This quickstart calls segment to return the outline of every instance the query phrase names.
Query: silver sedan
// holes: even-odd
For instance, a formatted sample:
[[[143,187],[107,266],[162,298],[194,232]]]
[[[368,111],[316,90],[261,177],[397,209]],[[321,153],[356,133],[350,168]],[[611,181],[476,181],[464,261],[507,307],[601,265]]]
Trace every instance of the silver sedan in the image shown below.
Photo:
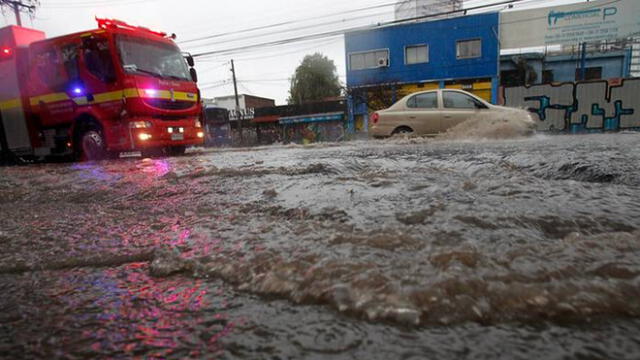
[[[411,133],[418,135],[435,135],[446,131],[468,120],[476,118],[485,118],[489,119],[495,116],[502,117],[506,116],[524,119],[532,129],[536,126],[530,114],[524,110],[493,105],[478,97],[465,91],[449,89],[441,89],[414,93],[403,98],[387,109],[373,113],[371,118],[372,126],[369,133],[375,137],[386,137],[398,134]]]

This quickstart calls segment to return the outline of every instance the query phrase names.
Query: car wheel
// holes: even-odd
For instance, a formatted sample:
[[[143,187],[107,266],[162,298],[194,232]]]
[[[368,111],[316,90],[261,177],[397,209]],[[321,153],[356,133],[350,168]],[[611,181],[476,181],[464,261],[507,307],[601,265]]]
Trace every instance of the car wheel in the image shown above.
[[[414,133],[413,129],[412,129],[408,127],[399,127],[393,131],[392,135],[407,135],[412,134]]]
[[[102,134],[100,130],[94,129],[90,129],[83,133],[80,139],[80,152],[81,150],[80,159],[83,161],[96,161],[105,159],[108,155],[106,148],[106,143]]]

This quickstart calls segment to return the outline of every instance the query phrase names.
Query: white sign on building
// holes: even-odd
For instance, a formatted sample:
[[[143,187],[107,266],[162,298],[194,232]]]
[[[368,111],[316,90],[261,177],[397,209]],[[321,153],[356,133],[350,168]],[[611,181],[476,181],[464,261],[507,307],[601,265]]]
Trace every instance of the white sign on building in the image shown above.
[[[566,44],[575,44],[627,38],[640,33],[640,0],[598,0],[576,4],[501,13],[500,40],[502,49],[509,49]]]

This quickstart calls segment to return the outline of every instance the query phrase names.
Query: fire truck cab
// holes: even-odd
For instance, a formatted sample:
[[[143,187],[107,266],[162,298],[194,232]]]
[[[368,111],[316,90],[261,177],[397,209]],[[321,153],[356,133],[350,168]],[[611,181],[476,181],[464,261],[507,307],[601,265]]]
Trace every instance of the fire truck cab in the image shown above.
[[[204,144],[204,134],[200,120],[202,109],[193,59],[183,54],[175,44],[172,37],[145,28],[132,26],[116,20],[98,19],[98,29],[44,40],[44,34],[34,30],[11,26],[0,30],[0,137],[4,131],[6,139],[0,147],[6,147],[18,156],[39,158],[74,155],[82,159],[101,159],[114,154],[128,154],[162,151],[169,155],[182,154],[187,146]]]

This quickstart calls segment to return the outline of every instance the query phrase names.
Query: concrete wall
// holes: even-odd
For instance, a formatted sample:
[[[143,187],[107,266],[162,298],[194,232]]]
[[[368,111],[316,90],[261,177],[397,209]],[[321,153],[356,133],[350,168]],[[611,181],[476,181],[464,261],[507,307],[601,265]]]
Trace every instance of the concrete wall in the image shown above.
[[[548,131],[588,132],[595,131],[612,131],[630,129],[640,130],[640,77],[616,82],[598,81],[556,84],[535,85],[528,87],[513,87],[505,88],[503,93],[505,105],[531,109],[539,121],[539,130]]]

